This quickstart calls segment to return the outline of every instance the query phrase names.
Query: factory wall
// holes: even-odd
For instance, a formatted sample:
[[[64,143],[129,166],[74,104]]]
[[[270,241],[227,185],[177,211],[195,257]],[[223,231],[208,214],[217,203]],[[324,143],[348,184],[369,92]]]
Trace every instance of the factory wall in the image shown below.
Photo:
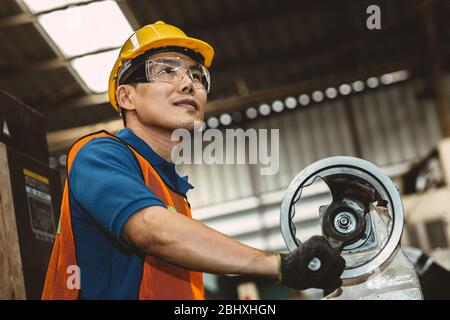
[[[303,168],[321,158],[338,155],[357,156],[372,162],[381,167],[391,176],[398,175],[407,170],[411,162],[425,156],[436,144],[441,137],[433,100],[419,97],[424,88],[421,79],[414,79],[397,84],[376,89],[371,89],[345,97],[333,99],[325,99],[320,103],[304,106],[276,114],[272,111],[269,117],[260,116],[241,126],[244,130],[248,127],[256,128],[279,129],[280,153],[278,174],[266,176],[260,175],[258,165],[180,165],[178,169],[180,173],[188,175],[191,182],[195,187],[188,195],[193,209],[193,216],[218,230],[256,247],[269,250],[277,250],[285,248],[279,227],[279,211],[281,199],[290,182]],[[297,232],[305,239],[318,231],[316,205],[327,201],[327,193],[320,188],[302,201],[302,210],[296,213]]]

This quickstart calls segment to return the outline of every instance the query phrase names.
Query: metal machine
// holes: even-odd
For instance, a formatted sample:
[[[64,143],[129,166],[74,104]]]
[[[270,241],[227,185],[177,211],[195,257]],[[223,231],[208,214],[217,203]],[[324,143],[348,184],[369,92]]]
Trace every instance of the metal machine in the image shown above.
[[[305,168],[293,179],[284,196],[281,207],[281,231],[287,247],[291,251],[302,245],[298,237],[293,219],[296,213],[296,204],[301,201],[304,190],[318,182],[326,184],[331,196],[331,203],[319,206],[317,210],[321,232],[346,261],[346,267],[341,277],[344,283],[343,287],[325,297],[327,299],[422,299],[420,285],[414,268],[401,251],[399,243],[402,233],[404,221],[403,209],[399,192],[389,177],[370,162],[357,158],[338,156],[324,159],[316,162]],[[321,262],[316,258],[310,262],[310,269],[318,268]]]
[[[0,245],[0,299],[40,299],[41,293],[57,227],[57,208],[59,208],[61,195],[61,186],[58,172],[50,168],[48,164],[48,150],[46,138],[45,124],[43,115],[19,101],[12,96],[0,90]]]

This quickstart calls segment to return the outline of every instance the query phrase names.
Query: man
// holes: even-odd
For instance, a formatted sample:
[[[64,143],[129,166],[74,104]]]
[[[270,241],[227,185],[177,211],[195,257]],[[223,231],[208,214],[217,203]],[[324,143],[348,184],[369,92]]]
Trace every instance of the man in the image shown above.
[[[314,287],[332,289],[341,286],[340,276],[344,267],[344,261],[321,236],[313,238],[291,254],[281,255],[257,250],[224,235],[191,218],[186,193],[192,187],[186,179],[177,175],[170,153],[177,142],[171,140],[172,131],[179,128],[193,129],[194,122],[203,119],[210,83],[208,68],[211,64],[214,52],[209,44],[186,36],[180,29],[162,22],[157,22],[139,29],[126,41],[111,72],[109,87],[109,95],[112,106],[121,113],[126,127],[115,136],[103,131],[80,139],[71,149],[68,156],[68,179],[65,187],[59,228],[49,267],[42,297],[46,299],[205,299],[201,273],[256,275],[270,278],[292,288],[303,289]],[[321,261],[318,270],[312,271],[307,266],[315,257]]]

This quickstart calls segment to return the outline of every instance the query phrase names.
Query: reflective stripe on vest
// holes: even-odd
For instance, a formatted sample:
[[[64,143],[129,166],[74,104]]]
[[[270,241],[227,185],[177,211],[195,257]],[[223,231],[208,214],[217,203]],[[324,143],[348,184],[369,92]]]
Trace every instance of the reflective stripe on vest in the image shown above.
[[[42,295],[42,299],[78,299],[80,290],[70,285],[74,274],[67,272],[77,264],[70,209],[68,183],[66,179],[62,201],[59,226],[48,268]],[[151,256],[146,255],[138,295],[140,299],[205,299],[202,277],[202,273],[187,270]],[[86,143],[95,138],[104,137],[112,138],[122,142],[133,152],[139,164],[146,184],[156,196],[162,200],[168,208],[190,217],[191,213],[185,197],[173,191],[167,187],[150,163],[130,146],[113,135],[105,131],[101,131],[84,137],[77,141],[70,149],[67,160],[67,177],[70,171],[75,156]]]

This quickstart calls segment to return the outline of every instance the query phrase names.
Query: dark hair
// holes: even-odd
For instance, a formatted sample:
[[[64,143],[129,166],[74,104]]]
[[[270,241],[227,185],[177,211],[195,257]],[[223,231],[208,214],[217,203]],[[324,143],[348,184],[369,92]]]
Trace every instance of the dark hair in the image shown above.
[[[126,129],[126,111],[127,110],[123,109],[119,106],[120,114],[123,121],[123,124]]]

